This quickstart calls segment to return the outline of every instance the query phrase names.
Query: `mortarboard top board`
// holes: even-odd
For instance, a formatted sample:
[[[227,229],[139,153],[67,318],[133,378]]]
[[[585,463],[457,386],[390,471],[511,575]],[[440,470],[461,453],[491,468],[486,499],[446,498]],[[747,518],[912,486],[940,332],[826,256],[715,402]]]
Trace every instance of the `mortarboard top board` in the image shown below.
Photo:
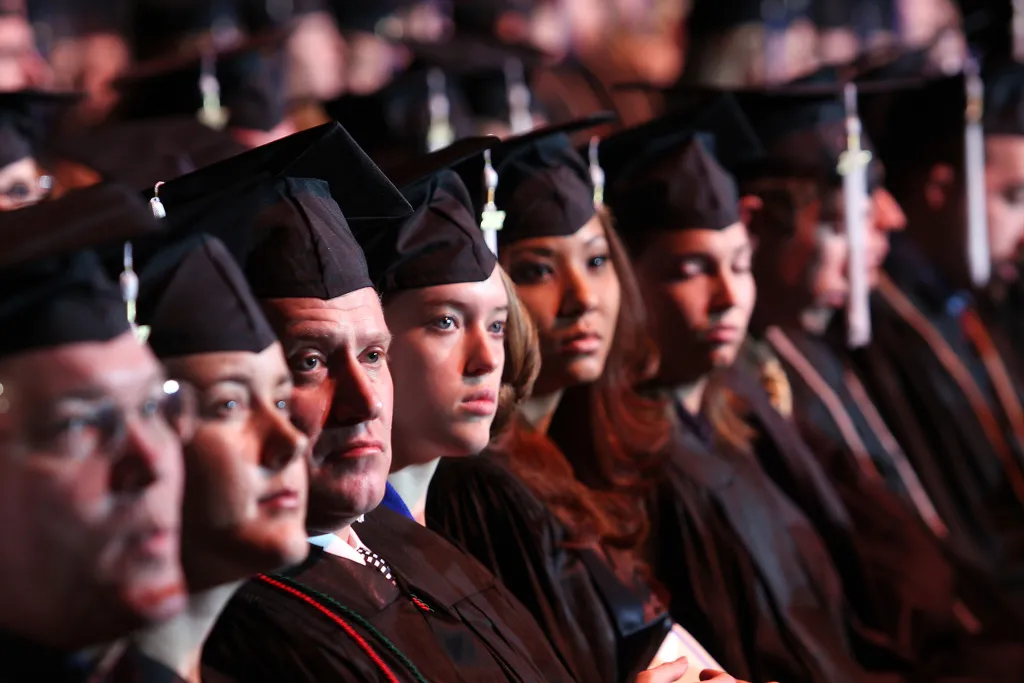
[[[449,167],[501,144],[499,138],[488,136],[459,141],[450,147],[407,164],[391,177],[401,179],[402,192],[414,208],[414,213],[394,230],[354,230],[355,234],[365,253],[371,277],[381,294],[408,289],[486,280],[494,270],[496,259],[486,243],[478,222],[473,202],[463,182]]]
[[[217,131],[203,124],[195,116],[178,116],[109,123],[54,139],[45,151],[49,158],[76,162],[95,170],[105,180],[130,184],[138,190],[150,189],[157,181],[167,181],[211,164],[244,152],[246,148],[224,131]]]
[[[259,353],[278,341],[235,260],[220,241],[208,234],[171,242],[155,254],[139,274],[138,321],[150,328],[148,344],[161,359],[216,352],[242,352]]]
[[[64,93],[35,90],[19,90],[21,91],[0,92],[0,168],[25,158],[37,157],[49,134],[51,126],[61,110],[74,104],[82,98],[80,93]]]
[[[399,188],[404,188],[424,179],[441,170],[455,166],[479,154],[500,144],[501,140],[494,136],[477,136],[457,140],[447,147],[431,153],[404,160],[399,163],[381,166],[383,173]]]
[[[130,331],[120,289],[106,274],[92,249],[110,243],[157,233],[160,227],[136,192],[114,185],[99,185],[15,211],[0,213],[0,233],[4,234],[5,248],[0,255],[0,326],[5,332],[0,337],[0,357],[82,342],[105,342]]]
[[[164,227],[153,218],[151,211],[136,191],[127,186],[111,183],[105,183],[87,188],[74,190],[57,199],[51,199],[14,211],[0,213],[0,233],[3,237],[4,248],[0,252],[0,271],[35,261],[111,244],[120,246],[124,241],[159,235]]]
[[[240,261],[257,296],[264,298],[303,297],[330,299],[371,285],[362,254],[352,235],[352,229],[389,230],[413,211],[401,194],[338,124],[330,123],[289,136],[165,184],[158,193],[175,232],[207,232],[220,238]]]
[[[619,132],[603,140],[599,147],[599,159],[607,178],[606,199],[624,233],[653,229],[724,229],[739,221],[739,198],[735,180],[715,157],[716,148],[721,146],[733,165],[748,164],[761,157],[760,143],[731,96],[723,95],[693,111],[673,112],[636,127]]]
[[[203,107],[203,93],[199,84],[205,68],[210,68],[218,82],[220,103],[228,111],[228,126],[270,131],[284,119],[286,107],[284,82],[285,67],[281,48],[290,31],[290,27],[281,27],[258,35],[219,44],[214,41],[203,47],[197,46],[182,52],[160,57],[138,64],[115,81],[114,85],[122,96],[111,117],[115,120],[127,120],[176,115],[196,115]]]
[[[335,20],[338,27],[343,31],[370,33],[381,33],[381,22],[402,10],[416,4],[416,0],[327,0],[327,6]]]
[[[400,75],[379,92],[367,95],[344,95],[324,105],[326,113],[340,123],[376,162],[389,165],[399,163],[427,151],[427,139],[431,124],[430,103],[430,69],[416,68]],[[444,78],[444,88],[449,107],[448,121],[456,138],[473,135],[475,131],[472,115],[465,97],[454,78]]]
[[[508,138],[491,151],[492,163],[499,176],[495,202],[498,208],[506,213],[503,227],[498,233],[499,244],[506,244],[526,238],[573,235],[595,215],[593,189],[588,165],[573,148],[569,134],[589,129],[612,121],[616,116],[610,112],[600,112],[576,120],[540,128],[520,136]],[[484,162],[478,158],[457,165],[457,170],[469,190],[479,215],[486,200],[486,189],[483,182]]]

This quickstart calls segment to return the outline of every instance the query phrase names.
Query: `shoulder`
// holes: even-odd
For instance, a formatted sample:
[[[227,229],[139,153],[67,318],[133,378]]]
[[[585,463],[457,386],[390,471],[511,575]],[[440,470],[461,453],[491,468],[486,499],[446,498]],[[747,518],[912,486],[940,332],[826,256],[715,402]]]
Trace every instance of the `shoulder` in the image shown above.
[[[502,514],[535,522],[547,522],[550,516],[548,508],[532,490],[514,473],[494,457],[484,454],[477,457],[454,459],[442,462],[431,484],[428,500],[428,511],[439,513],[459,508],[466,512],[466,505],[477,512],[498,511]]]

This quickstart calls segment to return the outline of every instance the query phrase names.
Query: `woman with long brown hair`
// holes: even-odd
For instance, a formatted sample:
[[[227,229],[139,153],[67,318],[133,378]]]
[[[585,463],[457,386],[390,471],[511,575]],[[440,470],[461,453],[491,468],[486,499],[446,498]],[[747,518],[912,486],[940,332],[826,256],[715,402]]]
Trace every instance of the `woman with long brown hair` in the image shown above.
[[[427,501],[427,523],[448,533],[500,577],[541,623],[562,659],[580,681],[625,681],[659,663],[689,656],[689,680],[715,663],[699,644],[672,623],[649,580],[642,554],[647,537],[644,468],[653,460],[667,432],[662,405],[639,396],[632,388],[650,372],[653,356],[644,338],[640,297],[626,265],[625,254],[602,211],[597,211],[586,165],[571,147],[564,130],[594,124],[590,119],[506,141],[494,154],[498,183],[495,205],[506,213],[499,236],[500,260],[515,283],[516,292],[538,330],[541,367],[532,391],[505,432],[495,438],[485,457],[445,462],[438,468]],[[587,478],[576,476],[575,462],[594,462]],[[468,182],[478,182],[478,166],[465,172]]]

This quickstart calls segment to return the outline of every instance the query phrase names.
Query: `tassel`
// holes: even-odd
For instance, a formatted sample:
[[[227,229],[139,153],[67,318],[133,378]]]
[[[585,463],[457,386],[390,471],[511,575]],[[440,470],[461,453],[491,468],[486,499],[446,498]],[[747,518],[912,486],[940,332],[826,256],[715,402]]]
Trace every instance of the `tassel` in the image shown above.
[[[517,59],[511,59],[506,62],[505,71],[507,94],[509,109],[509,123],[512,136],[520,135],[531,131],[534,127],[533,117],[530,110],[531,102],[531,95],[525,81],[525,75],[522,63]]]
[[[226,127],[228,120],[228,114],[221,103],[219,81],[216,76],[216,68],[215,57],[209,53],[203,56],[199,84],[199,88],[202,95],[202,106],[197,115],[200,122],[214,130],[221,130]]]
[[[967,248],[969,272],[972,285],[977,288],[983,288],[988,284],[991,273],[991,260],[988,233],[986,203],[984,133],[982,121],[983,111],[984,86],[979,73],[977,62],[972,58],[965,63],[964,72],[966,95],[965,127],[964,132],[966,192],[967,198]]]
[[[606,178],[605,173],[599,162],[599,150],[600,140],[597,136],[593,136],[590,141],[589,148],[589,168],[591,180],[594,189],[593,194],[593,201],[595,208],[600,208],[604,203],[603,199],[604,195]]]
[[[494,254],[498,255],[498,247],[497,232],[503,228],[506,212],[498,210],[495,201],[496,192],[498,185],[498,175],[492,164],[490,150],[484,150],[485,165],[484,170],[484,179],[487,190],[487,201],[482,212],[481,223],[481,228],[484,234],[486,244]]]
[[[162,219],[166,217],[166,211],[164,206],[158,195],[159,189],[164,183],[162,181],[158,181],[154,186],[154,195],[150,200],[150,207],[154,217],[157,219]]]
[[[146,326],[140,326],[136,325],[137,309],[137,300],[139,292],[139,279],[133,268],[133,250],[131,242],[126,242],[124,246],[123,259],[123,270],[119,278],[119,282],[123,300],[126,306],[126,317],[138,342],[143,345],[148,339],[150,328]]]
[[[871,340],[870,291],[867,268],[867,226],[865,221],[868,205],[867,182],[867,169],[872,155],[861,148],[861,136],[862,128],[857,109],[857,90],[855,84],[847,83],[844,92],[846,116],[847,150],[841,155],[838,169],[843,178],[843,192],[845,207],[845,222],[849,245],[848,266],[849,296],[847,314],[847,343],[850,348],[857,348],[867,345]]]
[[[455,133],[450,120],[450,101],[447,95],[446,77],[443,71],[437,68],[431,68],[427,75],[428,93],[428,105],[430,122],[427,137],[427,152],[431,153],[450,146],[455,141]]]

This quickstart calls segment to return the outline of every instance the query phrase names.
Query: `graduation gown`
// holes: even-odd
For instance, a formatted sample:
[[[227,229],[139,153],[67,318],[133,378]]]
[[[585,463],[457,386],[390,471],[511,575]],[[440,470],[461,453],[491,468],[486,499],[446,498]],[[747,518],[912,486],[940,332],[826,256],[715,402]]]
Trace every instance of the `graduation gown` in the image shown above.
[[[964,332],[961,314],[972,309],[969,296],[953,291],[909,243],[896,239],[887,267],[891,278],[872,299],[873,343],[849,355],[872,400],[907,455],[948,531],[948,539],[955,552],[995,579],[1004,590],[1020,604],[1024,604],[1024,508],[1010,481],[1022,455],[984,364]],[[968,385],[975,386],[982,406],[970,400]],[[920,329],[929,329],[933,336],[925,338]],[[907,312],[915,318],[918,325],[911,323]]]
[[[773,452],[766,467],[776,481],[805,510],[829,545],[843,579],[848,602],[856,611],[860,624],[884,634],[893,650],[912,662],[916,676],[930,670],[935,679],[981,672],[1005,680],[1015,668],[999,668],[1000,663],[986,661],[987,642],[974,636],[976,616],[962,613],[965,606],[960,597],[960,584],[976,581],[977,576],[960,575],[940,543],[906,504],[887,490],[880,481],[863,477],[853,456],[840,456],[838,447],[807,426],[816,449],[805,448],[798,432],[769,404],[759,387],[740,387],[764,435],[758,453]],[[971,597],[984,594],[990,631],[1019,632],[1020,621],[998,605],[990,585],[972,585]],[[809,357],[815,368],[834,380],[839,361],[828,364],[828,349],[819,338],[800,338],[801,348],[816,349]],[[810,402],[809,394],[820,399],[796,374],[792,398],[797,414]],[[850,515],[845,519],[824,517],[819,511],[832,505],[815,497],[838,499]],[[1007,648],[1000,647],[1000,659],[1013,656],[1013,667],[1020,666],[1020,657],[1007,642]],[[828,481],[821,474],[800,474],[800,470],[814,472],[819,464],[832,476]],[[816,487],[797,484],[802,479],[817,480]],[[743,384],[735,371],[732,384]],[[963,655],[953,662],[952,652]],[[1000,641],[998,633],[987,634]],[[811,460],[812,452],[821,462]]]
[[[244,683],[272,682],[381,681],[382,671],[331,615],[342,619],[401,681],[572,681],[531,616],[489,572],[436,534],[389,510],[378,508],[353,528],[363,541],[390,566],[395,582],[388,580],[380,570],[325,553],[316,546],[305,563],[273,578],[316,602],[320,608],[260,579],[248,582],[229,604],[204,647],[204,664]]]
[[[84,683],[89,680],[92,670],[90,664],[83,658],[70,653],[39,645],[14,634],[3,632],[0,636],[0,683],[34,683],[43,681],[55,683]]]
[[[726,446],[712,445],[709,427],[677,406],[677,431],[661,476],[655,524],[655,572],[671,594],[672,613],[738,678],[754,681],[778,680],[787,682],[896,680],[900,677],[874,679],[857,662],[846,634],[846,612],[841,585],[825,547],[810,523],[767,477],[753,457]]]
[[[571,547],[568,530],[523,481],[489,455],[479,457],[442,460],[430,486],[426,507],[428,526],[443,532],[492,571],[533,614],[566,665],[579,681],[632,681],[636,674],[646,669],[671,628],[670,618],[648,586],[639,578],[620,570],[600,548]]]

